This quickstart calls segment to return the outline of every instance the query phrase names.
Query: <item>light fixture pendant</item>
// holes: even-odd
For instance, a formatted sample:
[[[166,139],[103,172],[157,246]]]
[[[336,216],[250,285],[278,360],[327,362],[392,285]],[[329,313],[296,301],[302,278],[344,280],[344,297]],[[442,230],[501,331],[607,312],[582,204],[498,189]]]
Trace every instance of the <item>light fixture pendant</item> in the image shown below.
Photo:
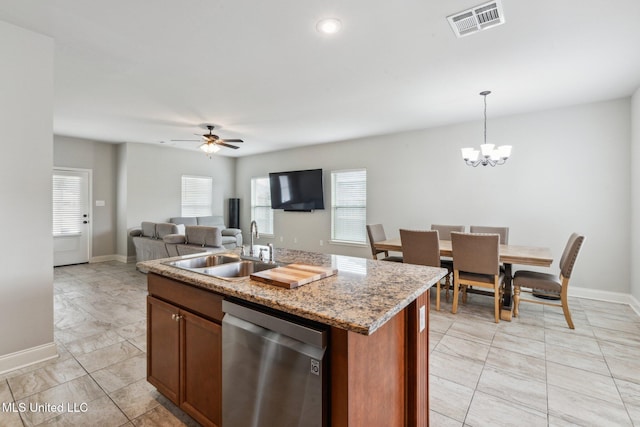
[[[486,111],[487,107],[486,98],[492,91],[483,91],[479,94],[484,97],[484,144],[480,145],[480,151],[470,147],[461,149],[462,157],[467,165],[475,167],[479,165],[485,166],[489,165],[493,167],[497,165],[503,165],[510,156],[512,147],[509,145],[503,145],[496,148],[494,144],[487,144],[487,115]]]

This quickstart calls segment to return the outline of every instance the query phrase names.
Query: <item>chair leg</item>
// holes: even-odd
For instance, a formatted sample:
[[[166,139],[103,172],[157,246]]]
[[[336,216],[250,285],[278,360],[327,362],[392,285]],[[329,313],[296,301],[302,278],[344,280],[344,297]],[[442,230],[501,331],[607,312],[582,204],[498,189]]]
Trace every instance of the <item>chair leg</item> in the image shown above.
[[[437,282],[436,295],[436,310],[440,312],[441,287],[440,281]]]
[[[563,295],[561,303],[562,303],[562,307],[566,321],[570,329],[575,329],[574,325],[572,321],[571,314],[569,310],[568,303],[566,295]]]
[[[518,317],[519,313],[520,294],[521,292],[520,286],[514,286],[513,303],[513,317]]]
[[[450,278],[451,272],[448,272],[446,276],[445,277],[445,285],[446,291],[445,296],[447,303],[449,300],[449,296],[450,282]]]
[[[453,297],[452,306],[452,312],[454,315],[457,311],[458,306],[459,290],[459,286],[457,285],[458,281],[456,276],[458,275],[455,271],[454,273]]]
[[[500,311],[500,288],[499,283],[496,283],[494,287],[494,311],[495,323],[499,323]]]

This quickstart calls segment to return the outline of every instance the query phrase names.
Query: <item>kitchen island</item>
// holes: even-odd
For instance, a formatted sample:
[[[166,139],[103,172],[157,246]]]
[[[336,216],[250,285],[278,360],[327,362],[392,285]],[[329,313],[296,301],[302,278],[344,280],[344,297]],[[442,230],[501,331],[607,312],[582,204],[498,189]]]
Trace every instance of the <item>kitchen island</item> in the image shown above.
[[[285,289],[246,278],[230,280],[208,276],[167,265],[168,259],[142,262],[137,265],[141,271],[149,273],[148,378],[158,389],[204,425],[220,425],[220,414],[219,369],[221,305],[222,299],[229,298],[245,301],[325,325],[330,328],[328,348],[330,385],[328,421],[331,426],[428,426],[428,330],[429,288],[447,273],[444,269],[276,248],[275,259],[279,263],[296,263],[335,268],[338,274],[292,289]],[[198,384],[205,382],[219,388],[216,393],[207,392],[203,401],[197,387],[189,384],[188,371],[183,364],[190,359],[201,365],[192,381]],[[187,341],[209,342],[199,350],[179,345]],[[193,352],[208,354],[213,363],[201,364]],[[168,365],[179,364],[175,374],[164,375]],[[216,378],[203,382],[203,370]],[[167,342],[167,329],[178,329]],[[167,352],[166,348],[174,345],[181,350]],[[211,352],[219,354],[212,359]]]

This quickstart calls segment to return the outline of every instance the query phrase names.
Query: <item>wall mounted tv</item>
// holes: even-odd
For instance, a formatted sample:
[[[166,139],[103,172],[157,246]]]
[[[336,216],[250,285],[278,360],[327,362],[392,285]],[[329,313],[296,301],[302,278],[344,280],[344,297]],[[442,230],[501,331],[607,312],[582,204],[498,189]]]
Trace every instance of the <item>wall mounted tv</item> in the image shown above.
[[[324,208],[323,177],[322,169],[314,169],[312,170],[306,170],[269,173],[270,182],[271,204],[272,209],[282,209],[286,211],[297,211],[308,212]]]

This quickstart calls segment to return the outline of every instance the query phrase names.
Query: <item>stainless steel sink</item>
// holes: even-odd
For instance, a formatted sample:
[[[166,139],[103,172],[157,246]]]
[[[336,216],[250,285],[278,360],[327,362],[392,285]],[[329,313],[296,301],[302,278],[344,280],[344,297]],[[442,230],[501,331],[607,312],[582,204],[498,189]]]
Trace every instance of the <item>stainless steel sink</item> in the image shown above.
[[[217,277],[226,278],[239,278],[246,277],[253,273],[274,268],[278,266],[275,264],[267,263],[259,261],[252,261],[244,260],[239,262],[229,263],[203,269],[202,273],[205,274]]]
[[[185,259],[176,261],[168,262],[165,264],[180,268],[191,269],[211,267],[228,263],[240,262],[240,258],[236,256],[228,255],[208,255],[206,256]]]
[[[264,262],[256,259],[249,259],[237,257],[238,256],[219,254],[221,255],[209,255],[168,262],[164,264],[190,271],[219,278],[228,279],[240,279],[248,276],[253,273],[277,267],[277,264]]]

